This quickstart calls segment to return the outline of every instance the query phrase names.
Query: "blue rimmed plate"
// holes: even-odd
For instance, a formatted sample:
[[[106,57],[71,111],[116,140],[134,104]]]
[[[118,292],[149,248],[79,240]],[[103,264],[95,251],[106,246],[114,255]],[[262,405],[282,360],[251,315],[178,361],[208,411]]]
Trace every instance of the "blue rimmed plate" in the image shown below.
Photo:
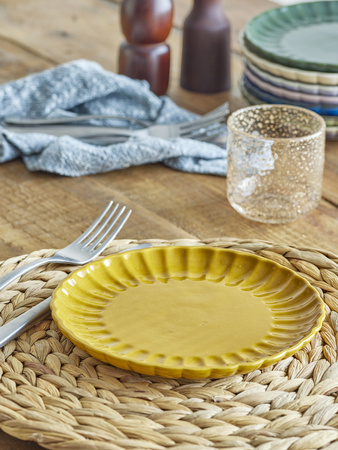
[[[241,83],[245,88],[248,92],[258,99],[266,103],[279,104],[290,104],[290,105],[303,107],[311,110],[321,115],[330,116],[338,116],[338,106],[328,106],[312,104],[304,102],[296,101],[279,97],[268,92],[264,91],[253,83],[244,75],[243,75]]]
[[[307,103],[307,104],[319,106],[324,108],[329,107],[338,107],[338,96],[330,95],[331,96],[307,93],[297,90],[297,91],[282,87],[277,86],[273,84],[268,81],[263,79],[255,73],[248,66],[244,68],[244,72],[247,79],[254,85],[260,89],[277,97],[285,99],[285,100],[300,103]]]

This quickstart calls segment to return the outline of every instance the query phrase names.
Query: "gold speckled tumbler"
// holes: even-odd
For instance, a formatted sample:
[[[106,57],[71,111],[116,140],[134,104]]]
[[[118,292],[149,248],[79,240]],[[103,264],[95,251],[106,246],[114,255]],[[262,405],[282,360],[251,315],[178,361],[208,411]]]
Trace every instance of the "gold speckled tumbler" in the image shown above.
[[[261,105],[241,109],[233,113],[228,120],[228,161],[227,194],[229,202],[236,211],[248,218],[256,221],[270,223],[285,223],[295,220],[299,217],[308,213],[316,207],[320,201],[322,184],[325,150],[325,123],[322,117],[307,109],[285,105]]]

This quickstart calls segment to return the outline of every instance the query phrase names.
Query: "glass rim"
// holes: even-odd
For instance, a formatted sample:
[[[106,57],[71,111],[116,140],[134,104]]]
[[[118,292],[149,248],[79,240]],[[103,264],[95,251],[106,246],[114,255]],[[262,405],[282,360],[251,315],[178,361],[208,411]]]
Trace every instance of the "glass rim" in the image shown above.
[[[301,107],[292,105],[278,104],[263,104],[259,105],[253,105],[241,108],[233,112],[229,117],[227,121],[227,125],[228,129],[244,136],[259,140],[266,141],[270,140],[277,141],[300,141],[315,137],[323,132],[325,136],[326,124],[323,117],[313,111],[306,108]],[[296,110],[310,116],[314,117],[318,121],[318,125],[319,129],[317,131],[298,137],[273,137],[254,135],[246,131],[239,130],[238,128],[234,127],[232,123],[236,117],[241,113],[252,110],[266,109],[270,109],[275,108],[279,109],[286,108],[292,110]]]

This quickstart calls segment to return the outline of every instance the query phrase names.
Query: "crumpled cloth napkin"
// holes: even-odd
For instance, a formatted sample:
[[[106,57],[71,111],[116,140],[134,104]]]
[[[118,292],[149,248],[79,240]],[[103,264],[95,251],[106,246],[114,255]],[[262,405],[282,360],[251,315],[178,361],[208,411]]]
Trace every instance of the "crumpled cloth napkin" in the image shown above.
[[[149,137],[112,145],[102,146],[89,144],[68,136],[56,137],[45,134],[21,134],[8,131],[3,128],[4,118],[9,116],[26,117],[62,117],[86,114],[103,114],[127,116],[159,124],[180,122],[193,119],[197,116],[179,107],[166,96],[159,97],[152,93],[147,82],[136,80],[104,70],[98,63],[86,60],[77,60],[4,84],[0,86],[0,129],[1,133],[0,156],[1,163],[21,157],[29,171],[45,171],[66,176],[79,176],[111,171],[148,163],[161,162],[174,169],[189,172],[222,175],[226,175],[227,165],[227,153],[225,147],[199,141],[179,138],[171,140]],[[105,121],[105,126],[113,122]]]

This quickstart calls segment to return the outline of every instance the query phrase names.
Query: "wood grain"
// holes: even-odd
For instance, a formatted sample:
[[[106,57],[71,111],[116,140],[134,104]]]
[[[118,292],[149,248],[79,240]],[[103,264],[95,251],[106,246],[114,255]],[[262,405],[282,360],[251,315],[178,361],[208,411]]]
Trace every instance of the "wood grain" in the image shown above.
[[[178,235],[189,235],[203,237],[224,234],[242,237],[265,237],[272,240],[286,240],[292,244],[302,242],[327,248],[338,244],[335,234],[337,197],[336,180],[337,170],[336,143],[330,142],[327,146],[327,159],[323,190],[323,200],[317,210],[305,218],[292,224],[277,227],[253,223],[240,217],[230,207],[226,199],[226,180],[218,177],[184,174],[165,168],[161,165],[131,168],[122,171],[77,179],[69,179],[41,173],[29,174],[19,160],[0,166],[0,174],[3,179],[3,196],[0,200],[0,206],[4,213],[0,222],[2,259],[43,247],[61,247],[81,231],[79,224],[96,214],[98,210],[109,198],[122,199],[127,203],[134,203],[134,219],[123,232],[128,234],[133,233],[134,238],[150,237],[152,233],[167,239]],[[22,4],[7,0],[2,3],[7,15],[1,17],[1,35],[6,37],[4,48],[15,56],[5,58],[0,70],[0,79],[12,79],[51,66],[53,61],[59,63],[69,60],[84,57],[96,60],[109,69],[116,70],[115,58],[122,35],[119,28],[119,5],[112,2],[102,2],[98,0],[76,0],[53,3],[47,11],[43,6],[43,0],[29,0]],[[241,58],[235,54],[232,59],[233,87],[230,93],[207,95],[191,93],[179,88],[180,32],[175,28],[170,37],[173,53],[169,95],[182,106],[201,113],[205,112],[228,99],[232,110],[244,105],[238,89],[238,81],[242,68]],[[233,6],[244,23],[251,16],[252,10],[243,11]],[[68,233],[59,233],[61,224]],[[48,23],[49,27],[42,27],[40,23]],[[179,2],[182,8],[188,2]],[[235,25],[240,22],[236,15]]]
[[[139,239],[155,238],[164,239],[193,238],[207,239],[211,237],[228,236],[246,239],[262,239],[293,245],[318,248],[338,253],[337,221],[338,217],[338,142],[328,142],[326,148],[326,160],[322,202],[315,211],[294,223],[278,226],[259,224],[242,218],[230,207],[226,197],[226,179],[222,177],[182,173],[157,164],[79,178],[68,178],[42,173],[29,173],[21,161],[17,160],[0,166],[1,191],[0,202],[0,259],[3,260],[44,248],[61,248],[78,236],[111,198],[131,206],[134,212],[119,237]],[[0,0],[0,83],[6,82],[74,59],[84,58],[97,61],[108,70],[116,71],[118,49],[123,37],[120,29],[118,0],[60,0],[47,3],[43,0]],[[192,4],[191,0],[175,0],[175,24],[168,40],[172,50],[172,59],[169,95],[178,104],[197,113],[203,113],[228,100],[232,111],[244,105],[238,87],[242,66],[237,37],[239,31],[252,16],[274,5],[267,0],[246,1],[224,0],[224,7],[232,25],[232,89],[228,93],[205,95],[188,92],[179,87],[182,27],[183,21]],[[17,449],[32,450],[40,448],[37,444],[19,441],[0,432],[0,449],[5,450]]]

